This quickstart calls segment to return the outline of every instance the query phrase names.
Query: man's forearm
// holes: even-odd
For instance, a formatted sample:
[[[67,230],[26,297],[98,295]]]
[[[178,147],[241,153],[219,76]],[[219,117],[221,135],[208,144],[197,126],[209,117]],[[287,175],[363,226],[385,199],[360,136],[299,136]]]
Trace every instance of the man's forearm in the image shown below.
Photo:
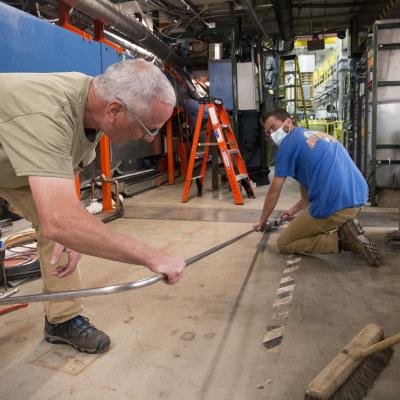
[[[260,219],[263,223],[267,222],[268,219],[272,212],[275,208],[279,198],[280,193],[272,192],[273,193],[269,192],[268,193],[264,202],[264,204],[262,214]]]
[[[289,210],[293,215],[296,214],[306,206],[308,204],[302,199],[300,199],[296,204],[292,206]]]

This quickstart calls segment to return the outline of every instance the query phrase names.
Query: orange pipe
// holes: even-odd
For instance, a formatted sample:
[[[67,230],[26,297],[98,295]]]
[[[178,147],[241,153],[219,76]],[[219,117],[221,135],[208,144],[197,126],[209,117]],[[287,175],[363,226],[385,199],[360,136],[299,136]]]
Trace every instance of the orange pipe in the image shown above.
[[[167,137],[167,147],[168,169],[168,184],[170,185],[174,184],[174,164],[173,143],[173,128],[172,117],[167,121],[166,125]]]
[[[75,188],[77,196],[77,197],[80,201],[80,177],[79,172],[75,174]]]
[[[104,133],[99,143],[100,153],[100,162],[101,176],[105,177],[107,181],[102,180],[103,212],[111,212],[112,210],[111,183],[108,181],[111,177],[110,147],[110,141],[108,137]]]

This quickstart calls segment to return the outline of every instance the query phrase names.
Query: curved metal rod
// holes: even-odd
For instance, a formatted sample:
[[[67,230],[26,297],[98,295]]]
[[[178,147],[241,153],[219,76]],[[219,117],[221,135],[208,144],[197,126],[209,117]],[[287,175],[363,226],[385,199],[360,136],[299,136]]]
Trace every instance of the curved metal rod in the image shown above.
[[[153,284],[165,280],[165,275],[160,273],[147,278],[131,282],[109,286],[76,290],[37,294],[12,297],[4,298],[0,299],[0,305],[23,303],[41,302],[46,301],[80,297],[88,297],[112,294],[134,289],[139,289]],[[252,229],[244,233],[199,254],[185,261],[186,267],[231,244],[256,231]],[[267,229],[269,228],[267,223]]]

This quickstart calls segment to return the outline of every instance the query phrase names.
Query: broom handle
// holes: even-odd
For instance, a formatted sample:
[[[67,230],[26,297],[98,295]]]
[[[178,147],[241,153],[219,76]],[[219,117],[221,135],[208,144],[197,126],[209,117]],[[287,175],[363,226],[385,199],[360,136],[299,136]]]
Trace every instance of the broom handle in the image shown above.
[[[366,357],[378,351],[380,351],[390,347],[400,342],[400,333],[398,333],[388,338],[367,347],[353,354],[353,358],[357,359]]]

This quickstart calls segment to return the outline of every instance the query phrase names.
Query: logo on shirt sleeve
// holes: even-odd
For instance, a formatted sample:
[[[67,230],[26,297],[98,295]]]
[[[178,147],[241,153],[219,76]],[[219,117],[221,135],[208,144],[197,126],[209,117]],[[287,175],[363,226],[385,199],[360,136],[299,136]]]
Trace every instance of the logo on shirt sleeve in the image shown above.
[[[320,139],[329,143],[335,142],[336,140],[334,137],[323,132],[317,131],[304,131],[303,134],[306,138],[306,142],[312,150]]]

